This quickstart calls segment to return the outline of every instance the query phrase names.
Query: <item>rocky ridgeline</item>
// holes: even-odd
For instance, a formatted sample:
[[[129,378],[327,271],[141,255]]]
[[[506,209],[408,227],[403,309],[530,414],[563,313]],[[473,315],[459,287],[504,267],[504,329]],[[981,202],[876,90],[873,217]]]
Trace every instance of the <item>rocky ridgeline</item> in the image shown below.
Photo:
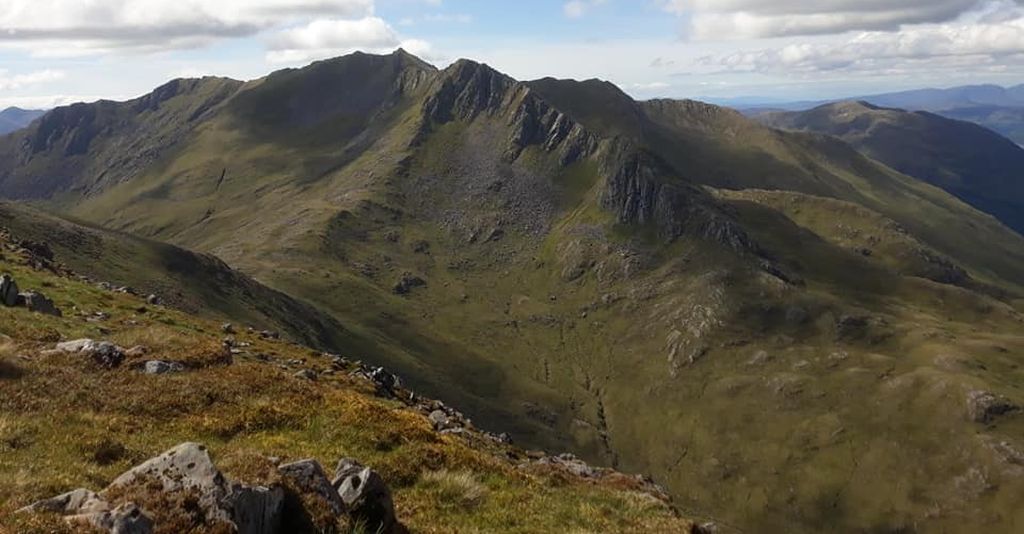
[[[281,483],[264,486],[249,486],[227,479],[214,464],[206,447],[196,443],[183,443],[123,473],[100,492],[78,489],[34,503],[17,511],[21,513],[45,512],[61,514],[72,527],[98,529],[118,534],[149,534],[156,528],[152,514],[146,510],[146,500],[152,500],[154,491],[162,495],[164,503],[176,498],[192,504],[187,512],[193,522],[198,521],[207,531],[219,531],[218,527],[243,534],[271,534],[281,532],[285,526],[300,524],[309,511],[286,505],[288,494],[301,497],[318,501],[342,522],[367,532],[394,534],[407,532],[396,518],[390,490],[376,472],[352,459],[343,458],[338,462],[333,478],[329,478],[319,463],[309,459],[275,466]],[[177,510],[162,510],[162,514],[174,516]]]

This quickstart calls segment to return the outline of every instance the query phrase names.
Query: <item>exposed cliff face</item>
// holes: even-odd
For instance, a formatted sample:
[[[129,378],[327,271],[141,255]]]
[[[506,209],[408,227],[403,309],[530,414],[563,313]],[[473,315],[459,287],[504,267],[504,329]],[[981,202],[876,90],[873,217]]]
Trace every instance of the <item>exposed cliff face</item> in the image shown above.
[[[661,238],[669,242],[686,235],[703,238],[737,251],[756,251],[758,248],[745,231],[717,206],[715,201],[703,190],[673,177],[670,171],[654,156],[643,151],[633,151],[627,154],[618,153],[622,150],[612,150],[614,155],[607,158],[602,170],[607,177],[601,200],[603,208],[612,211],[620,222],[630,224],[650,224],[656,227]]]

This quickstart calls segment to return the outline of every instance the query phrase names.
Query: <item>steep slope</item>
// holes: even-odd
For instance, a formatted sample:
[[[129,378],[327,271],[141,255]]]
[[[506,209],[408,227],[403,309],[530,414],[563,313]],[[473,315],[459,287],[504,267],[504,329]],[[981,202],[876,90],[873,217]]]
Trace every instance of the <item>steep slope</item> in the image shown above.
[[[346,331],[336,320],[309,305],[260,284],[214,257],[86,224],[66,220],[10,202],[0,202],[0,226],[18,235],[30,247],[42,245],[52,258],[93,279],[114,282],[142,295],[154,295],[161,301],[186,312],[242,321],[262,329],[280,330],[290,337],[315,346],[326,347],[346,342]]]
[[[198,122],[152,165],[137,174],[114,168],[96,188],[29,192],[36,201],[96,223],[215,254],[261,282],[328,312],[362,341],[359,357],[389,365],[421,391],[458,403],[483,428],[507,429],[524,444],[571,449],[591,460],[655,474],[685,506],[706,509],[749,531],[896,530],[912,528],[966,532],[980,520],[1011,530],[1023,520],[1013,502],[1022,487],[1013,464],[1022,419],[1010,412],[980,422],[970,415],[985,392],[1021,405],[1019,288],[1024,285],[1024,239],[941,190],[886,167],[831,136],[775,131],[722,108],[686,101],[635,102],[609,83],[551,80],[521,83],[484,65],[462,60],[439,72],[402,52],[389,56],[352,55],[273,75],[245,85]],[[42,179],[49,173],[0,159],[0,173]],[[771,195],[785,193],[801,200],[795,209]],[[32,128],[5,141],[13,146],[32,136]],[[775,190],[744,198],[750,188]]]
[[[129,179],[156,161],[239,87],[241,82],[219,78],[206,78],[191,80],[174,80],[144,96],[128,102],[101,101],[93,104],[76,104],[51,110],[28,128],[0,139],[0,157],[8,162],[0,172],[0,189],[6,198],[25,198],[66,194],[77,196],[88,195]]]
[[[975,123],[997,132],[1021,146],[1024,146],[1024,107],[975,106],[977,107],[955,108],[938,112],[939,114],[953,119],[967,121]]]
[[[105,290],[72,277],[33,268],[41,260],[16,245],[22,239],[0,231],[0,272],[12,276],[24,289],[42,290],[65,312],[63,318],[0,305],[0,480],[0,531],[22,534],[97,531],[69,525],[53,512],[14,512],[23,506],[73,489],[106,486],[121,472],[179,443],[199,441],[210,449],[217,466],[214,484],[241,483],[263,487],[249,501],[237,499],[246,510],[278,500],[277,526],[258,530],[289,533],[348,532],[359,526],[333,511],[323,489],[284,475],[287,463],[314,461],[332,470],[339,457],[354,458],[373,469],[390,491],[396,518],[413,532],[544,532],[567,528],[581,531],[698,532],[693,522],[680,516],[657,487],[639,477],[593,468],[573,458],[525,451],[477,429],[455,410],[419,396],[393,382],[380,381],[381,372],[353,360],[239,329],[225,341],[220,323],[148,303],[135,296]],[[138,487],[103,495],[115,502],[131,502],[154,523],[152,532],[234,532],[207,512],[206,487],[176,492],[174,486],[146,481]],[[54,349],[55,342],[86,337],[134,348],[117,361]],[[446,424],[440,427],[428,414],[443,407]],[[162,374],[145,371],[147,362],[164,362]],[[174,477],[197,476],[183,465]]]
[[[1024,149],[991,131],[971,123],[956,121],[925,112],[906,112],[898,109],[880,108],[864,102],[846,102],[819,107],[805,112],[768,114],[761,117],[761,121],[776,128],[823,133],[839,137],[865,154],[901,172],[942,188],[982,211],[988,212],[1019,232],[1024,231]]]
[[[46,113],[41,110],[27,110],[15,107],[10,107],[0,111],[0,136],[27,127],[32,121]]]

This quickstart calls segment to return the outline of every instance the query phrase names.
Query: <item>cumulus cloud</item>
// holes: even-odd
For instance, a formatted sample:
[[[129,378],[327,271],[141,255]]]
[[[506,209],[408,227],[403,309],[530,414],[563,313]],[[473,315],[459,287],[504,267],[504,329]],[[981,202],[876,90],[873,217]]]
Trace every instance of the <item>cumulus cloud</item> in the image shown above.
[[[1009,65],[1024,65],[1024,9],[1000,3],[953,22],[906,26],[895,32],[870,31],[857,33],[847,39],[835,42],[793,43],[781,47],[756,49],[702,58],[698,63],[730,71],[776,73],[808,73],[836,71],[854,71],[878,73],[908,72],[915,69],[968,68],[1005,68]]]
[[[58,80],[64,78],[64,73],[60,71],[48,69],[31,72],[23,74],[9,75],[7,70],[0,69],[0,90],[14,90],[23,88],[27,86],[42,84]]]
[[[6,44],[34,50],[36,55],[69,56],[108,52],[113,50],[150,51],[200,46],[221,38],[250,36],[270,28],[314,17],[359,18],[373,16],[374,0],[220,0],[213,2],[202,0],[112,0],[105,2],[73,0],[5,0],[4,9],[0,11],[0,45]]]
[[[689,21],[687,33],[695,39],[752,38],[841,33],[849,31],[893,31],[904,25],[948,22],[979,7],[981,0],[712,0],[661,0],[662,8],[668,12],[687,17]]]
[[[429,42],[413,39],[402,39],[396,31],[385,21],[377,17],[367,17],[357,20],[331,19],[319,19],[302,26],[282,31],[272,36],[269,42],[267,58],[270,63],[295,63],[338,56],[358,50],[374,53],[385,53],[401,47],[414,54],[430,59],[433,55]]]

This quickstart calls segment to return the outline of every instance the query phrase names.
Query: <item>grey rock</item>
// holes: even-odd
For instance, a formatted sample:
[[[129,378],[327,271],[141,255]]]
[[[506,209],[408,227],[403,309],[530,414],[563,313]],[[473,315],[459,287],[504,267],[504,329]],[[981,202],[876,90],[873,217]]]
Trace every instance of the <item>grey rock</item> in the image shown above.
[[[88,347],[93,346],[96,342],[91,339],[84,338],[75,340],[57,343],[54,349],[69,353],[76,353],[84,351]]]
[[[112,369],[117,367],[125,360],[125,353],[121,348],[109,342],[100,342],[93,347],[90,353],[92,360],[102,367],[108,369]]]
[[[221,328],[221,329],[223,333],[231,334],[235,333],[235,331],[234,326],[230,323],[224,323]]]
[[[157,305],[161,304],[161,300],[158,296],[154,294],[151,294],[146,297],[146,302],[151,305]]]
[[[115,368],[121,364],[125,357],[125,353],[123,349],[109,342],[99,342],[89,339],[80,339],[71,341],[58,343],[54,349],[68,353],[80,354],[91,357],[94,361],[102,367],[109,369]]]
[[[396,283],[393,288],[393,292],[396,294],[403,295],[410,293],[414,288],[421,287],[426,285],[426,281],[421,278],[410,273],[404,273],[400,279]]]
[[[168,362],[157,360],[146,361],[142,370],[146,374],[158,375],[172,373],[176,373],[184,371],[184,365],[176,362]]]
[[[968,392],[966,401],[967,405],[968,416],[972,421],[982,423],[990,423],[998,417],[1021,409],[1020,407],[1012,403],[1007,399],[988,392],[975,390]]]
[[[284,506],[285,494],[283,488],[250,487],[235,485],[232,489],[232,495],[230,499],[232,507],[232,515],[238,534],[274,534],[280,531]]]
[[[18,287],[12,276],[5,274],[0,277],[0,304],[5,306],[12,307],[16,305],[19,293]]]
[[[379,474],[351,459],[341,459],[338,464],[332,484],[340,496],[351,518],[358,523],[362,523],[367,531],[387,533],[394,532],[398,524],[394,511],[394,506],[390,491]]]
[[[440,410],[434,410],[429,414],[428,418],[432,424],[435,430],[442,430],[448,427],[449,423],[449,419],[447,415],[444,411]]]
[[[154,525],[152,520],[134,503],[125,503],[112,510],[68,517],[68,522],[74,525],[89,526],[106,531],[112,534],[150,534],[153,530]]]
[[[18,302],[24,302],[24,304],[30,311],[60,317],[64,314],[56,306],[53,301],[41,293],[34,291],[29,291],[18,294]]]
[[[346,509],[338,492],[334,487],[319,463],[311,459],[307,459],[283,465],[278,468],[281,476],[290,481],[304,493],[313,493],[322,497],[336,515],[341,516]]]
[[[33,512],[42,512],[57,513],[63,515],[75,515],[102,512],[110,509],[109,505],[102,497],[90,490],[80,488],[51,498],[42,500],[17,510],[18,513]]]
[[[297,378],[308,380],[312,381],[317,379],[317,372],[307,369],[303,369],[295,373],[293,376]]]
[[[138,345],[140,346],[135,346],[125,351],[126,357],[132,358],[136,358],[141,357],[145,355],[150,351],[144,346]]]
[[[197,443],[188,442],[179,445],[135,467],[119,476],[108,486],[107,490],[126,487],[136,483],[157,483],[161,485],[164,492],[171,493],[194,490],[198,496],[198,504],[208,518],[217,521],[228,522],[232,519],[222,505],[231,493],[227,481],[211,460],[206,447]]]

